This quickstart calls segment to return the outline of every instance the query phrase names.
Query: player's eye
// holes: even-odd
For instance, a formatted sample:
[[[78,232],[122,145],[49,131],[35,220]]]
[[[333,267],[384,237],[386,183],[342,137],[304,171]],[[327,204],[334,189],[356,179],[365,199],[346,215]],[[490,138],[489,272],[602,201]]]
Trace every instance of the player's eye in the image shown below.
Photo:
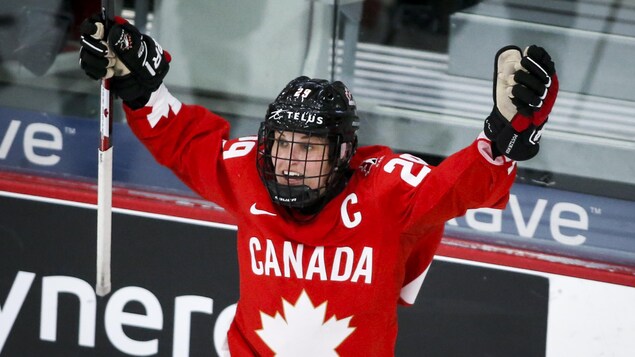
[[[278,139],[277,142],[277,147],[280,148],[286,148],[291,144],[288,141],[280,139]]]

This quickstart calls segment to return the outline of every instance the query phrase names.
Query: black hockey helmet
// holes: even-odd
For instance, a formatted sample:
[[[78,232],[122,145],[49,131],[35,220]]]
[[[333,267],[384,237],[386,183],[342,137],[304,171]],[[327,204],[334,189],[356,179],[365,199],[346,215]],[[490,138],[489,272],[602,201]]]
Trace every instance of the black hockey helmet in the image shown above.
[[[340,81],[333,82],[301,76],[289,82],[268,109],[264,120],[261,124],[258,137],[257,167],[261,178],[266,186],[273,201],[287,207],[300,209],[302,213],[316,213],[327,202],[341,191],[346,182],[346,172],[357,145],[357,132],[359,125],[355,102],[348,88]],[[292,147],[294,143],[289,141],[299,134],[306,138],[324,138],[328,139],[322,149],[327,151],[329,170],[312,176],[307,171],[293,174],[297,176],[291,181],[281,172],[276,172],[276,163],[282,162],[291,166],[292,159],[276,156],[280,142],[276,136],[284,132],[288,133],[284,141]],[[309,179],[319,182],[318,187],[311,188],[307,183]],[[304,168],[311,161],[304,157]]]

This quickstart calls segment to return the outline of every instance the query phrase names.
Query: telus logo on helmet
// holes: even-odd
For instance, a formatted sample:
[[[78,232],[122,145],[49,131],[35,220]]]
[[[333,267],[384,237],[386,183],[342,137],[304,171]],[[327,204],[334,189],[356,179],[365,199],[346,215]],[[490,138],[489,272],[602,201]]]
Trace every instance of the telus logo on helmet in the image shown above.
[[[277,120],[285,118],[299,121],[308,123],[323,124],[324,118],[315,114],[308,112],[303,112],[287,111],[283,109],[278,109],[280,110],[273,111],[269,117],[269,119]]]

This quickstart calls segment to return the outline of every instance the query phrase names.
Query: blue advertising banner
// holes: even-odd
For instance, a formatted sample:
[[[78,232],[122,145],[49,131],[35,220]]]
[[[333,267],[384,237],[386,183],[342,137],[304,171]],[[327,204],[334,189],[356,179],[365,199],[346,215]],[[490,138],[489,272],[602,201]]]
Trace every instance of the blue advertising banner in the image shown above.
[[[85,118],[62,116],[54,116],[44,112],[0,108],[0,169],[22,170],[45,174],[49,174],[88,179],[96,179],[99,138],[99,124],[96,118],[93,120]],[[169,170],[157,164],[151,155],[138,141],[124,123],[114,123],[113,134],[113,180],[118,184],[128,184],[176,190],[186,193],[191,192]]]
[[[635,202],[577,193],[516,183],[512,189],[512,193],[508,206],[503,210],[472,210],[462,217],[447,222],[446,231],[449,236],[479,240],[561,254],[635,266]],[[0,169],[19,170],[44,174],[50,174],[94,180],[97,173],[98,121],[90,119],[64,116],[55,116],[40,112],[0,108]],[[193,195],[169,170],[157,164],[148,152],[137,140],[124,123],[116,123],[114,129],[114,169],[113,178],[116,184],[138,186]]]
[[[584,258],[588,258],[635,266],[635,206],[634,202],[521,184],[515,184],[512,188],[509,202],[505,210],[482,209],[470,210],[465,216],[451,220],[446,226],[446,233],[451,236],[482,240]]]

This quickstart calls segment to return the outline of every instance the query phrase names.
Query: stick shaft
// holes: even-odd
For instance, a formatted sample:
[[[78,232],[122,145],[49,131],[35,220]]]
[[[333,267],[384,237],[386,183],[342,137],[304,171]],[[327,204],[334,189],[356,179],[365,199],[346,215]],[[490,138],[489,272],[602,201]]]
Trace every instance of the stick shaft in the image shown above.
[[[111,291],[111,238],[112,216],[112,156],[113,150],[111,146],[107,151],[99,151],[98,182],[97,233],[97,269],[96,292],[98,296],[105,296]]]
[[[110,92],[110,79],[103,79],[101,87],[100,130],[100,140],[98,154],[98,188],[97,211],[97,229],[96,286],[95,290],[98,296],[105,296],[111,291],[111,238],[112,216],[112,160],[113,156],[112,137],[113,118],[112,114],[113,98]],[[105,19],[112,19],[114,15],[114,9],[113,0],[102,0],[102,10]],[[105,21],[105,37],[108,32],[108,21]]]

